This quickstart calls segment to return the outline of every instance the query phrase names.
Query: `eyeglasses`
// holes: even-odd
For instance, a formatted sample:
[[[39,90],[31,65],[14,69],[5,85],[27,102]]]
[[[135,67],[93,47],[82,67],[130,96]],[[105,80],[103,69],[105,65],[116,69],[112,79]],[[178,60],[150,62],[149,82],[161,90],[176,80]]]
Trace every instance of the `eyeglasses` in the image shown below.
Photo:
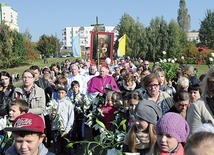
[[[148,64],[143,64],[146,65],[150,65]]]
[[[35,77],[25,76],[21,78],[26,79],[31,79]]]
[[[178,107],[181,108],[185,107],[189,107],[189,104],[186,104],[178,103]]]
[[[158,84],[152,84],[147,86],[149,87],[147,88],[151,89],[152,87],[155,88],[156,88],[160,85]]]

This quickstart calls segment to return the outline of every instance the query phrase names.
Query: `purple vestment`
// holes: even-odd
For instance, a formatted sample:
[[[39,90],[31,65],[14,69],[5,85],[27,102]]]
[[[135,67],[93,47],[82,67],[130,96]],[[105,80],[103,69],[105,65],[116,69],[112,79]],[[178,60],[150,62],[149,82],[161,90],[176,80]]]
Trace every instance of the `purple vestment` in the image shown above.
[[[118,87],[116,83],[114,78],[112,76],[108,76],[108,74],[106,77],[102,78],[101,76],[97,76],[93,77],[90,81],[90,83],[88,87],[88,93],[94,93],[96,92],[103,93],[105,92],[104,89],[108,83],[109,84],[112,86],[112,90],[118,90]]]

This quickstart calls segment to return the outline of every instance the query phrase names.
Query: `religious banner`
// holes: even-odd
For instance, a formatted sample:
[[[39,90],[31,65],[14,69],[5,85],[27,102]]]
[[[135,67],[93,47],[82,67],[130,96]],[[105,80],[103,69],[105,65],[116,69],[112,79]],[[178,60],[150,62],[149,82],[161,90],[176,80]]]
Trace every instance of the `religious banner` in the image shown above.
[[[90,55],[90,60],[95,63],[96,62],[99,60],[101,62],[105,61],[105,59],[109,57],[112,61],[113,53],[113,49],[114,37],[114,33],[106,32],[92,32],[91,34],[91,38]]]

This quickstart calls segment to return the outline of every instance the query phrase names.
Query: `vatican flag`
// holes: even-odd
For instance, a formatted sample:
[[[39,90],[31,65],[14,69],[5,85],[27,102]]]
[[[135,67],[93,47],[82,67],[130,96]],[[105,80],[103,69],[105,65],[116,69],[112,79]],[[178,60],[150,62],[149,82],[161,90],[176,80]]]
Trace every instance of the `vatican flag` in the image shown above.
[[[119,44],[117,54],[118,52],[118,56],[124,56],[126,52],[126,40],[127,36],[125,33],[119,40]]]

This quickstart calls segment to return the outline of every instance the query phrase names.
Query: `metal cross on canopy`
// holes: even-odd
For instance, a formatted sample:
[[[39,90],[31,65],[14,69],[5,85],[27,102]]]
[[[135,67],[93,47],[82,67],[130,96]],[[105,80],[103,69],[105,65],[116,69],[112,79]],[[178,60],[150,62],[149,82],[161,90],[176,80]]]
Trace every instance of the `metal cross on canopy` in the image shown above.
[[[99,57],[99,52],[100,52],[98,48],[98,34],[99,28],[98,30],[99,26],[103,25],[105,24],[99,24],[98,21],[98,17],[96,17],[96,24],[94,24],[90,25],[95,27],[96,36],[97,40],[96,41],[97,55],[97,67],[99,70],[99,60],[100,62]]]

